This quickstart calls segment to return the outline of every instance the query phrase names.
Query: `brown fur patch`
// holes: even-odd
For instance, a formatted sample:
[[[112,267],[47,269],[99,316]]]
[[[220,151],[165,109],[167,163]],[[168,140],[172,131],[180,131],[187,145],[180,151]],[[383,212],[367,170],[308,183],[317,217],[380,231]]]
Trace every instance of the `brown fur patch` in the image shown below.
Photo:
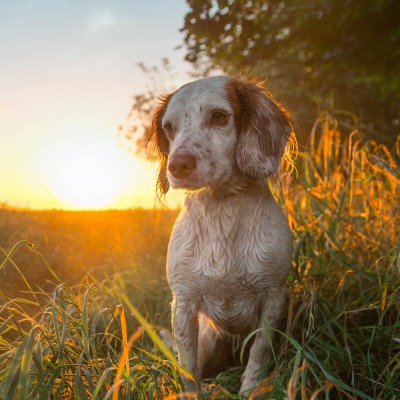
[[[239,136],[239,141],[236,156],[239,167],[246,176],[252,179],[260,181],[264,180],[278,171],[280,159],[284,153],[287,143],[292,131],[292,128],[288,113],[285,108],[278,103],[274,101],[270,93],[259,85],[243,76],[239,76],[228,81],[226,86],[229,100],[235,113],[235,124],[238,130]],[[268,162],[269,168],[261,168],[267,157],[271,160]],[[253,166],[249,166],[249,161],[254,160]]]
[[[167,166],[170,146],[169,141],[165,134],[162,124],[162,120],[170,100],[175,92],[164,95],[160,98],[161,103],[156,110],[152,120],[152,125],[149,139],[153,144],[158,157],[160,161],[157,180],[157,193],[159,197],[165,196],[169,189],[169,183],[167,177]]]

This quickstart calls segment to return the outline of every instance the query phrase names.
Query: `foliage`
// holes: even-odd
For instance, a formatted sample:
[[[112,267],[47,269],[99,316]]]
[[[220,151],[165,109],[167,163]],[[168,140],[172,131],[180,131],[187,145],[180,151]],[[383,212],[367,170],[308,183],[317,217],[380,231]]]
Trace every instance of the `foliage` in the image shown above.
[[[279,1],[247,0],[187,0],[190,9],[186,15],[183,28],[187,50],[186,59],[205,72],[211,68],[219,68],[230,74],[235,74],[244,69],[267,79],[268,88],[282,102],[295,111],[297,121],[303,136],[308,133],[317,111],[338,109],[349,110],[360,117],[360,128],[369,133],[381,134],[380,140],[394,141],[400,122],[400,76],[398,68],[400,64],[400,26],[398,22],[400,3],[395,0],[353,0],[331,1],[314,0],[305,2],[300,0]]]
[[[333,117],[324,113],[313,127],[310,149],[298,153],[297,171],[273,183],[274,193],[285,210],[295,234],[294,262],[289,284],[287,323],[278,333],[279,341],[265,368],[266,378],[253,392],[250,399],[314,399],[318,398],[363,399],[392,399],[400,397],[400,311],[399,178],[400,137],[393,152],[373,141],[362,145],[355,132],[344,139]],[[38,289],[26,282],[28,294],[22,293],[16,298],[4,298],[0,313],[0,397],[6,399],[89,399],[155,399],[159,398],[176,399],[182,390],[180,369],[173,355],[164,348],[154,333],[161,326],[168,327],[169,293],[163,272],[165,259],[158,260],[159,247],[166,248],[168,236],[152,241],[157,230],[172,229],[168,218],[143,239],[143,231],[137,229],[131,235],[131,243],[149,241],[147,258],[128,251],[125,258],[119,252],[114,260],[112,250],[104,261],[106,268],[113,263],[115,267],[98,278],[95,274],[83,279],[79,285],[71,287],[59,281],[52,295]],[[243,366],[237,366],[204,384],[204,398],[236,399]],[[9,251],[7,263],[0,264],[0,269],[17,267],[18,254],[26,247],[32,259],[44,259],[28,242],[22,241]],[[50,255],[53,246],[64,246],[67,254],[70,242],[56,241],[45,250]],[[109,222],[115,217],[109,214]],[[13,212],[11,219],[18,218]],[[127,218],[132,222],[132,213]]]

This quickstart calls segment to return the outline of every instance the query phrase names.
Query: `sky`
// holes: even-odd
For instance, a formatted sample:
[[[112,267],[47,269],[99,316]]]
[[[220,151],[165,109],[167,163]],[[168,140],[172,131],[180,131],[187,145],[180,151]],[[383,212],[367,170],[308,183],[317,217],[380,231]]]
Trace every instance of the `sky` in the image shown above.
[[[183,61],[184,49],[176,50],[183,42],[183,35],[179,31],[188,8],[184,0],[78,0],[1,0],[0,5],[0,203],[13,207],[39,209],[44,208],[87,209],[149,207],[155,207],[155,180],[157,167],[128,151],[132,144],[118,136],[118,126],[128,123],[126,118],[132,105],[132,96],[145,91],[150,79],[136,65],[142,61],[149,66],[160,64],[162,57],[168,57],[174,67],[175,75],[174,82],[166,82],[171,89],[185,82],[191,66]],[[165,203],[170,206],[180,205],[182,198],[180,193],[170,193]]]

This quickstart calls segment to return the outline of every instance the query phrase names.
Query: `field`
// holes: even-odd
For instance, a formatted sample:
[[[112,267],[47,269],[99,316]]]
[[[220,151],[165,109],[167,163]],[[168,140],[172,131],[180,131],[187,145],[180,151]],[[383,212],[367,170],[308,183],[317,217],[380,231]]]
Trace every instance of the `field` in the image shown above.
[[[5,208],[0,211],[0,399],[174,399],[183,397],[179,366],[174,355],[162,343],[155,332],[164,327],[170,330],[169,313],[170,296],[165,277],[165,258],[169,236],[177,210],[145,210],[89,212],[41,211],[17,211]],[[300,149],[292,173],[288,165],[280,179],[271,183],[275,195],[287,215],[295,236],[292,271],[289,280],[287,315],[272,356],[265,366],[265,378],[249,398],[270,399],[400,399],[400,313],[399,174],[400,140],[392,150],[372,142],[361,143],[357,132],[343,133],[330,115],[323,115],[315,124],[308,149]],[[236,399],[243,365],[239,365],[204,383],[204,398]]]

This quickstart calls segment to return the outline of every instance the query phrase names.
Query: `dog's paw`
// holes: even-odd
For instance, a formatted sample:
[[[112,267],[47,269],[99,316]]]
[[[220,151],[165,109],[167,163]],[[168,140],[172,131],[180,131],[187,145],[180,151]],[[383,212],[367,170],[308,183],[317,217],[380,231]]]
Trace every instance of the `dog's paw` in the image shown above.
[[[257,381],[253,375],[243,375],[242,379],[242,383],[240,388],[239,393],[242,396],[248,397],[253,389],[257,386]]]

